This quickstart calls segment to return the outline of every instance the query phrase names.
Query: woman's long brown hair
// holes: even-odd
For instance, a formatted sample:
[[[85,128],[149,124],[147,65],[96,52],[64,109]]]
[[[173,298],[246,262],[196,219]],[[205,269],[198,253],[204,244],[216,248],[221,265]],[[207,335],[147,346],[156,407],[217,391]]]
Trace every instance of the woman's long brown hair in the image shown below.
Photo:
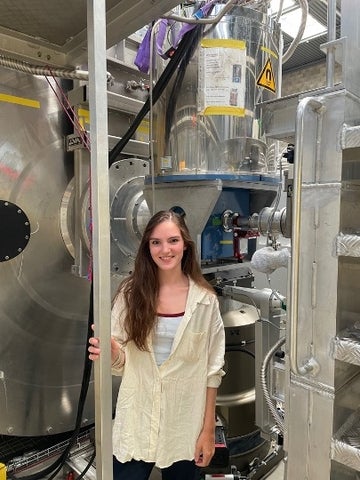
[[[196,252],[196,247],[183,218],[179,215],[171,211],[159,211],[150,219],[145,229],[136,257],[133,272],[120,285],[118,291],[123,294],[126,308],[125,327],[127,335],[127,341],[132,340],[140,350],[148,350],[147,339],[155,325],[156,321],[159,290],[158,268],[152,258],[150,253],[149,242],[152,232],[156,226],[165,221],[172,221],[177,225],[181,233],[186,248],[183,255],[182,262],[182,270],[184,274],[189,276],[194,282],[213,292],[213,288],[205,279],[202,274]]]

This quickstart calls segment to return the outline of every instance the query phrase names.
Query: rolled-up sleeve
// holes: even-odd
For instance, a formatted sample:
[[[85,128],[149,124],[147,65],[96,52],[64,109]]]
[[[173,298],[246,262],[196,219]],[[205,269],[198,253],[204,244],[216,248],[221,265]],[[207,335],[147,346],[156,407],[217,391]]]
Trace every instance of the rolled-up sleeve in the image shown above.
[[[223,321],[220,312],[217,298],[212,299],[211,326],[209,341],[208,371],[207,378],[207,386],[210,387],[217,388],[221,385],[222,378],[225,374],[223,368],[224,364],[225,346],[225,333]]]

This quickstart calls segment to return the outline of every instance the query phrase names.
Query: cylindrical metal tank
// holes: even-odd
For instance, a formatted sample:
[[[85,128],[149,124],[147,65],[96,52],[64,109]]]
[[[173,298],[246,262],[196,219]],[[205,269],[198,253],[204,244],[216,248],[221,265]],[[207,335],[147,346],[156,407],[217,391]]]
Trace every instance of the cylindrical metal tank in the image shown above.
[[[45,79],[1,68],[0,75],[1,94],[0,139],[0,408],[0,436],[29,437],[53,435],[72,431],[75,427],[87,345],[87,329],[90,300],[90,282],[87,277],[90,252],[90,232],[91,216],[89,197],[90,160],[88,151],[84,149],[66,153],[64,138],[74,130],[48,83]],[[113,164],[109,171],[110,182],[112,287],[114,291],[122,277],[130,271],[141,233],[150,215],[142,193],[142,180],[148,169],[148,162],[131,158],[121,160]],[[94,422],[94,397],[91,381],[83,413],[83,427]],[[72,82],[50,80],[54,89],[63,89],[62,94],[73,88]],[[115,399],[119,378],[113,378],[113,395]],[[81,240],[83,249],[77,254]],[[81,259],[83,269],[79,269]]]
[[[256,106],[260,102],[275,98],[278,88],[279,53],[279,27],[264,13],[245,7],[235,6],[215,25],[206,27],[185,72],[181,65],[175,77],[155,109],[155,173],[159,175],[164,174],[203,174],[209,172],[240,173],[246,172],[267,173],[268,169],[266,158],[267,148],[263,127]],[[210,16],[217,15],[225,5],[216,4]]]
[[[223,422],[227,438],[231,465],[236,465],[239,470],[244,470],[255,457],[261,458],[265,456],[269,447],[266,441],[261,438],[259,429],[255,424],[255,323],[259,318],[259,312],[255,305],[244,304],[220,297],[220,303],[225,330],[226,351],[224,368],[226,372],[218,391],[217,400],[217,412]]]
[[[0,201],[9,202],[25,215],[29,225],[30,237],[25,245],[16,243],[11,234],[16,215],[1,215],[0,251],[12,251],[11,246],[21,249],[14,255],[5,255],[0,262],[1,291],[0,300],[0,434],[18,436],[36,436],[71,431],[74,427],[82,377],[86,343],[90,282],[86,279],[71,275],[73,260],[66,246],[61,231],[61,211],[67,186],[73,176],[73,160],[65,153],[64,140],[67,130],[63,113],[54,94],[45,79],[1,69],[0,162]],[[90,390],[83,417],[90,421],[93,417],[93,396]]]
[[[254,430],[255,410],[255,322],[260,317],[255,306],[231,302],[232,306],[228,305],[229,301],[222,300],[222,316],[225,328],[226,351],[225,358],[225,368],[226,374],[218,391],[217,402],[218,408],[227,424],[227,433],[229,437],[235,437],[246,434]]]

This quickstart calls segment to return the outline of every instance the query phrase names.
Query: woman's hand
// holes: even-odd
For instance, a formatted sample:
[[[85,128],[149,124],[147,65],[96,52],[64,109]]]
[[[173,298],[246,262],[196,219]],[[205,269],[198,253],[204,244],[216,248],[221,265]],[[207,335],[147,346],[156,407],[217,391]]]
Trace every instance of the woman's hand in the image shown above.
[[[203,429],[198,438],[196,443],[194,459],[197,466],[201,467],[205,467],[209,465],[212,458],[215,452],[215,429],[208,430]]]
[[[98,337],[90,337],[89,340],[89,348],[88,346],[89,358],[90,360],[94,361],[98,360],[101,352],[100,345],[100,341]],[[120,346],[118,342],[112,337],[111,338],[111,358],[112,364],[117,360],[119,359],[120,351]],[[92,325],[92,329],[94,330],[94,325]]]
[[[90,337],[89,340],[89,345],[88,349],[89,355],[89,359],[93,361],[98,360],[98,359],[100,355],[100,343],[99,338],[95,337]],[[92,329],[94,329],[94,327],[92,324]]]
[[[207,387],[204,420],[202,430],[196,442],[194,458],[197,466],[202,467],[208,466],[215,452],[215,410],[217,389],[213,387]]]

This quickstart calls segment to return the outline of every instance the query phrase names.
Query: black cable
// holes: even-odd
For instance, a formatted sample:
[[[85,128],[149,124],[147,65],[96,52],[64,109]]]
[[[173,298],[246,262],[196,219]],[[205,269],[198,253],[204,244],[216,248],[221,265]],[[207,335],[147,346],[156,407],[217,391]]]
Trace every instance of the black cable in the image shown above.
[[[167,146],[169,142],[171,127],[173,123],[174,116],[177,103],[177,99],[179,95],[181,86],[183,82],[188,64],[193,56],[203,35],[204,29],[204,25],[197,25],[194,29],[193,39],[179,66],[175,81],[174,81],[171,92],[169,96],[171,98],[171,102],[169,102],[167,112],[166,110],[165,131],[165,145]],[[195,12],[200,9],[204,2],[200,2],[193,7]],[[210,14],[213,7],[213,5],[208,13]]]
[[[88,317],[88,323],[87,336],[85,348],[84,368],[81,388],[78,405],[75,427],[68,444],[62,453],[53,464],[41,471],[31,475],[19,477],[13,476],[14,480],[43,480],[44,477],[52,473],[48,480],[54,479],[64,465],[72,447],[77,439],[81,428],[83,411],[90,381],[92,368],[92,362],[89,358],[88,353],[88,340],[92,334],[92,329],[91,327],[94,322],[93,307],[93,285],[91,282],[90,295],[90,301]]]
[[[204,29],[202,25],[197,25],[193,30],[192,40],[184,56],[179,65],[178,71],[170,93],[171,102],[169,102],[168,108],[166,112],[165,129],[165,145],[168,145],[170,134],[171,127],[176,109],[177,99],[179,95],[181,86],[183,82],[188,64],[193,56],[201,38],[202,38],[203,29]]]
[[[154,105],[163,92],[180,63],[186,54],[187,51],[197,35],[198,25],[195,28],[185,33],[176,50],[153,89],[152,96],[153,103]],[[150,98],[148,98],[125,134],[109,153],[109,168],[116,160],[123,149],[136,131],[141,122],[150,110]]]
[[[86,467],[85,468],[77,478],[76,480],[79,480],[83,478],[91,466],[94,460],[95,460],[96,455],[96,451],[94,448],[94,451],[90,458]]]

